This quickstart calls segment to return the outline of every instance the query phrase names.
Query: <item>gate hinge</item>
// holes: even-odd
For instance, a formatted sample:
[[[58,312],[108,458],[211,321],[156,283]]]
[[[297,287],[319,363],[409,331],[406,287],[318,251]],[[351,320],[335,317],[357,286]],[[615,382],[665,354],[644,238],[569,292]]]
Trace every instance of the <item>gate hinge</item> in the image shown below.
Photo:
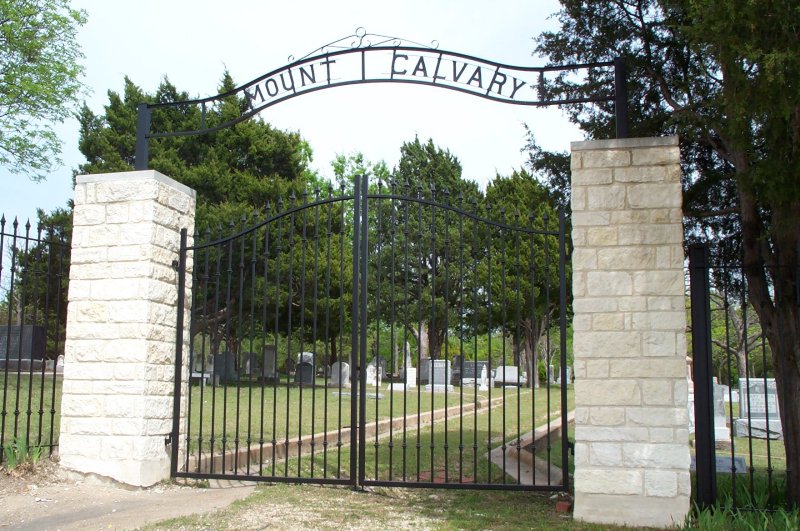
[[[575,443],[574,441],[568,440],[567,444],[571,455],[574,457],[575,451]]]
[[[172,444],[172,435],[171,433],[166,435],[164,440],[165,446],[168,446]]]
[[[177,260],[173,260],[171,264],[173,270],[178,271],[179,267],[179,263]]]

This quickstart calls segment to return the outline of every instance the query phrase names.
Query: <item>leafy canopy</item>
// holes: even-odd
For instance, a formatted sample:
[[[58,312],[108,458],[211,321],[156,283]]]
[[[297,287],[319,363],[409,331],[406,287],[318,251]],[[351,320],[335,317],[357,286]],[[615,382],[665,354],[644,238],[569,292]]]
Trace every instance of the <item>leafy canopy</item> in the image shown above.
[[[0,164],[14,174],[23,174],[36,181],[44,179],[47,172],[60,163],[61,146],[52,125],[64,121],[74,111],[83,92],[82,77],[84,69],[81,63],[83,56],[76,40],[77,31],[87,21],[85,12],[71,8],[68,0],[0,0]]]

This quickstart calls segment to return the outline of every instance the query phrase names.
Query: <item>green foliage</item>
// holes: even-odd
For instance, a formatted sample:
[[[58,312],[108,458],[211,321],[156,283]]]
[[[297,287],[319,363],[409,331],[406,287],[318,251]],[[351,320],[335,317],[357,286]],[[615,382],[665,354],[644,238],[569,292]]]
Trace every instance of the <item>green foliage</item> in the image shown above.
[[[539,35],[536,50],[555,64],[607,61],[619,55],[627,60],[630,137],[645,137],[677,134],[680,138],[686,241],[713,242],[715,261],[725,265],[742,264],[741,274],[734,268],[715,268],[715,282],[720,289],[744,283],[769,345],[778,389],[800,388],[800,322],[797,318],[797,287],[800,282],[800,179],[797,172],[800,167],[800,41],[800,6],[797,2],[761,0],[658,0],[591,2],[580,0],[561,0],[558,30]],[[593,139],[612,138],[614,129],[612,102],[597,104],[572,104],[565,107],[571,119]],[[612,83],[613,71],[595,68],[583,79],[565,75],[549,81],[544,89],[545,96],[578,98]],[[800,470],[800,403],[788,393],[780,394],[788,469]],[[791,498],[800,505],[800,482],[794,482]],[[532,149],[532,161],[542,161],[543,152]],[[555,181],[563,187],[565,179]]]
[[[3,448],[4,464],[6,470],[11,471],[23,465],[28,464],[34,468],[42,456],[42,447],[38,446],[29,446],[26,438],[22,437],[15,437]]]
[[[0,164],[15,174],[24,174],[34,180],[44,179],[47,172],[59,164],[60,143],[53,128],[53,124],[62,122],[71,115],[83,93],[82,78],[84,68],[80,63],[83,57],[77,42],[77,31],[87,21],[85,12],[71,8],[69,0],[0,0],[0,71],[2,75],[0,88]]]

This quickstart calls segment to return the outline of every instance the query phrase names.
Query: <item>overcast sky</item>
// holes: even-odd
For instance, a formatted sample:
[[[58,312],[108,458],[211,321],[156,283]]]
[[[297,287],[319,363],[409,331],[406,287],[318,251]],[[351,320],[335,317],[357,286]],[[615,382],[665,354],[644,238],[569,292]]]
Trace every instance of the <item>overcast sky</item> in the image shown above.
[[[85,101],[96,112],[101,113],[109,90],[121,91],[125,74],[150,93],[166,75],[177,88],[197,97],[214,96],[225,67],[239,86],[288,63],[289,56],[301,57],[320,46],[352,34],[360,26],[368,32],[399,37],[426,44],[436,40],[441,50],[459,52],[510,65],[541,66],[545,60],[532,55],[535,36],[544,30],[555,29],[556,21],[549,16],[559,8],[555,0],[408,0],[393,2],[344,0],[337,2],[303,0],[281,1],[228,0],[224,2],[205,0],[73,0],[73,6],[87,10],[88,22],[80,31],[80,43],[85,54],[86,82],[91,92]],[[260,116],[279,128],[298,131],[308,140],[314,152],[313,168],[330,177],[330,163],[336,154],[360,151],[371,161],[383,160],[392,168],[398,161],[400,145],[418,135],[423,142],[429,138],[461,159],[465,177],[484,184],[497,173],[505,175],[523,165],[525,136],[522,124],[527,123],[545,148],[568,151],[570,142],[583,138],[558,109],[544,109],[503,104],[456,92],[424,86],[373,84],[335,88],[304,95],[266,109]],[[63,166],[52,173],[45,182],[35,184],[0,168],[0,178],[7,182],[0,198],[0,209],[7,217],[34,218],[36,206],[48,210],[65,205],[72,194],[71,175],[83,159],[77,148],[79,126],[73,119],[58,128],[63,140]]]

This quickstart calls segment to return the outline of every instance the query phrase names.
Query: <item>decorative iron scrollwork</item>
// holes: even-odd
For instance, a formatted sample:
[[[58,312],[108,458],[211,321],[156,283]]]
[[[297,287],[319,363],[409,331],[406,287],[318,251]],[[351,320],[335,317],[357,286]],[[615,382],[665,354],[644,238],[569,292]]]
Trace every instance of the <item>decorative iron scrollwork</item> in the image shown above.
[[[288,57],[288,62],[300,61],[316,55],[322,55],[337,51],[385,46],[394,47],[411,46],[436,50],[439,46],[438,40],[432,40],[430,44],[426,45],[413,40],[379,34],[368,33],[364,27],[358,27],[353,34],[341,38],[315,49],[296,60],[293,54]]]

